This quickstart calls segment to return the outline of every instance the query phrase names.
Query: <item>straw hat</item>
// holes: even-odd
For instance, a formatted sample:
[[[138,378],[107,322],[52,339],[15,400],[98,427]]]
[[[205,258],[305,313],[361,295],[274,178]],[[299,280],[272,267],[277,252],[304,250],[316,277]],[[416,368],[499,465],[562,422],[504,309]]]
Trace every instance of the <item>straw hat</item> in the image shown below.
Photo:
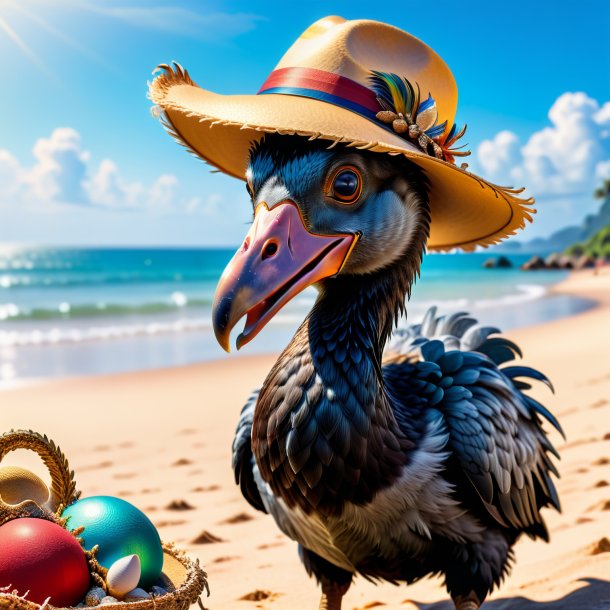
[[[220,95],[198,87],[179,64],[158,66],[161,71],[150,85],[150,96],[162,121],[173,136],[193,153],[225,173],[244,180],[250,145],[268,133],[293,134],[326,140],[380,153],[404,155],[424,169],[430,182],[431,230],[428,246],[429,250],[446,250],[457,247],[469,250],[499,242],[531,221],[533,199],[522,199],[516,196],[524,190],[494,185],[456,165],[454,158],[468,154],[454,144],[464,133],[453,125],[457,102],[457,87],[450,69],[435,52],[421,41],[396,27],[370,20],[347,20],[333,15],[317,21],[305,31],[289,49],[256,95]]]

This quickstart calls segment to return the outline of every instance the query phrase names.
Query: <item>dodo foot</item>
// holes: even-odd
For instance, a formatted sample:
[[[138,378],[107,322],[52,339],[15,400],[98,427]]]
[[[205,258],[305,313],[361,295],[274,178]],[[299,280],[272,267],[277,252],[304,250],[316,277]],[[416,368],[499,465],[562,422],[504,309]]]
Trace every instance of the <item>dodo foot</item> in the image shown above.
[[[481,607],[481,603],[476,595],[472,591],[469,595],[465,596],[457,596],[453,598],[455,606],[455,610],[477,610]]]
[[[322,596],[320,601],[319,610],[341,610],[342,602],[342,598],[349,588],[349,584],[345,585],[341,585],[334,583],[322,586]]]
[[[479,610],[480,606],[480,605],[473,601],[465,601],[455,606],[456,610]]]

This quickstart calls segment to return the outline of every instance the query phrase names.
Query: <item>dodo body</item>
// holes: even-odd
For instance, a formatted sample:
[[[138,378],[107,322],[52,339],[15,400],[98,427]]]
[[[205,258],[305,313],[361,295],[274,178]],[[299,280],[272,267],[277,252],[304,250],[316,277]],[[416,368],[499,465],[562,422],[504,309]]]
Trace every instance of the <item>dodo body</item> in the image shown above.
[[[520,354],[518,346],[462,313],[438,318],[432,309],[422,324],[398,331],[393,345],[385,349],[419,272],[429,230],[428,182],[423,171],[404,158],[386,157],[286,136],[268,136],[252,148],[247,175],[255,218],[249,233],[221,279],[215,299],[214,321],[218,342],[228,347],[230,331],[244,315],[247,320],[237,346],[250,342],[274,314],[306,285],[317,285],[317,302],[263,383],[244,408],[234,444],[234,468],[245,497],[255,507],[271,514],[282,531],[298,542],[306,569],[322,583],[324,607],[337,608],[355,573],[386,580],[412,582],[428,574],[442,573],[458,610],[477,608],[508,571],[512,546],[522,533],[546,539],[548,535],[539,511],[544,505],[560,506],[549,472],[556,472],[548,454],[555,452],[541,426],[541,417],[559,427],[550,412],[526,394],[526,376],[549,383],[541,373],[522,366],[502,366]]]

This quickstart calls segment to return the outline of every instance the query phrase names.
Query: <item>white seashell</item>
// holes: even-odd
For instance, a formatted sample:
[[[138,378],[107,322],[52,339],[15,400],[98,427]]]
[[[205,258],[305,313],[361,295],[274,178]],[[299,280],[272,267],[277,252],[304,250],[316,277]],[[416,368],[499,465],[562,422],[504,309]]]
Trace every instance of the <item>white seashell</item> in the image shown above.
[[[85,605],[90,606],[95,606],[99,605],[102,599],[106,596],[106,592],[100,587],[92,587],[87,593],[85,600]]]
[[[24,468],[13,466],[4,466],[0,468],[0,495],[5,503],[15,505],[27,500],[32,500],[42,507],[49,499],[49,489],[42,479],[35,474]]]
[[[156,585],[152,587],[152,594],[155,596],[162,596],[167,594],[168,592],[166,589],[160,586]]]
[[[143,589],[137,587],[132,590],[125,595],[124,601],[129,602],[134,602],[139,601],[150,598],[150,594]]]
[[[109,596],[105,596],[100,602],[100,605],[104,605],[118,603],[118,599],[112,596],[108,595]]]
[[[109,594],[120,599],[137,587],[139,581],[141,576],[141,567],[140,560],[138,555],[133,554],[122,558],[113,563],[109,569],[106,578]]]

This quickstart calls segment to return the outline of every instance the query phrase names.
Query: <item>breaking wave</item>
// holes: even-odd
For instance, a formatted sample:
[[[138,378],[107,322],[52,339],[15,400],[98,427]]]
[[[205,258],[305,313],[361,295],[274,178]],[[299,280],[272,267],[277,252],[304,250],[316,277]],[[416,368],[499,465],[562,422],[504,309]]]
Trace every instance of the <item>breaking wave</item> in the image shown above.
[[[0,327],[0,347],[37,346],[101,341],[189,332],[211,332],[211,299],[188,299],[180,292],[174,292],[169,301],[145,303],[136,305],[114,304],[82,304],[73,306],[68,303],[61,303],[55,308],[35,309],[23,311],[11,304],[0,305],[0,320],[15,321],[9,326]],[[474,300],[464,299],[427,301],[414,299],[408,306],[409,322],[416,322],[431,305],[437,305],[441,311],[451,311],[464,310],[474,314],[479,310],[515,305],[544,297],[547,291],[544,286],[527,284],[516,285],[517,292],[494,298]],[[297,326],[304,318],[314,301],[310,292],[301,295],[288,307],[273,318],[270,323],[275,326]]]

